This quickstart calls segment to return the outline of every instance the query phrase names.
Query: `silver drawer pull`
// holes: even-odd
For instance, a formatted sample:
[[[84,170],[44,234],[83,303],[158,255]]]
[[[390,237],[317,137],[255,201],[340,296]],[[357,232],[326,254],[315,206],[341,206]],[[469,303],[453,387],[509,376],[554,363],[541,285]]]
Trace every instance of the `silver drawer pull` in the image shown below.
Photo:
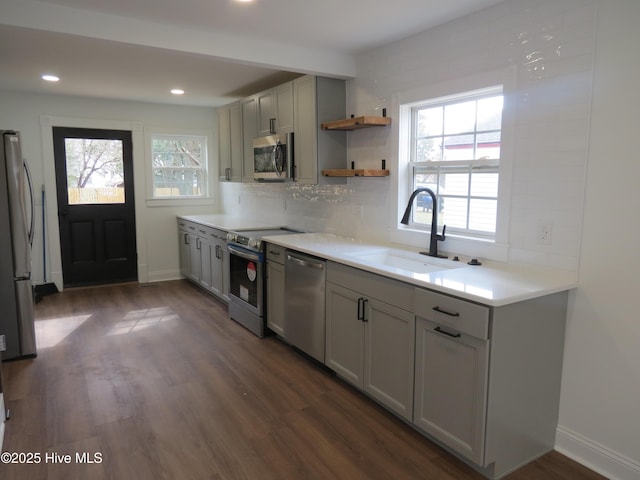
[[[455,317],[459,317],[460,315],[459,313],[455,312],[456,313],[449,312],[440,308],[441,307],[436,306],[431,309],[437,312],[450,316]]]

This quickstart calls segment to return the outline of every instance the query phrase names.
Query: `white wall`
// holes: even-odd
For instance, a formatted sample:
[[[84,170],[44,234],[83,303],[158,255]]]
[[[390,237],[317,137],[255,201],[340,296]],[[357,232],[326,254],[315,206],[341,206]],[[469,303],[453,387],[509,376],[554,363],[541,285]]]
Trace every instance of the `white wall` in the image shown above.
[[[33,279],[36,284],[43,281],[42,244],[42,203],[40,199],[40,186],[44,184],[55,184],[51,178],[44,179],[45,171],[54,172],[52,165],[43,165],[43,159],[48,157],[46,150],[52,146],[42,144],[41,116],[62,117],[69,119],[81,119],[78,124],[103,122],[137,126],[143,129],[147,127],[162,127],[182,129],[203,129],[209,131],[213,146],[213,136],[215,131],[214,112],[211,108],[181,107],[141,103],[112,101],[64,96],[31,94],[0,91],[0,129],[13,129],[21,132],[23,155],[30,163],[37,195],[36,216],[36,236],[33,249]],[[180,214],[212,213],[216,207],[212,201],[204,205],[176,206],[146,206],[147,195],[144,175],[148,172],[144,154],[144,145],[138,145],[134,144],[134,165],[136,208],[138,231],[138,249],[139,277],[146,282],[179,277],[178,246],[175,215]],[[51,280],[62,273],[56,271],[55,258],[59,253],[47,249],[47,281]],[[53,224],[57,221],[57,210],[49,208],[47,214]],[[54,189],[47,189],[47,203],[55,197]],[[48,238],[48,243],[56,244],[56,238]],[[48,236],[55,232],[50,228]]]
[[[578,288],[571,296],[566,343],[559,430],[557,440],[558,449],[602,470],[611,478],[640,479],[640,327],[637,298],[638,274],[640,267],[637,245],[640,234],[638,188],[640,176],[640,167],[635,140],[638,136],[640,63],[638,59],[640,4],[637,0],[601,1],[599,5],[590,148]]]

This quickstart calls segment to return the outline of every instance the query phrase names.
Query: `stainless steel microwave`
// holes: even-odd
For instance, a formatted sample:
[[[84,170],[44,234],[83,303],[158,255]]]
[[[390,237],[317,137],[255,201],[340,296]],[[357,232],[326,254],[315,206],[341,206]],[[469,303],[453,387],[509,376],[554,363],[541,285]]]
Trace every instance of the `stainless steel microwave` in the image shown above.
[[[259,181],[289,181],[293,180],[293,164],[294,160],[293,151],[293,133],[288,133],[284,134],[274,134],[267,136],[257,138],[253,140],[254,172],[254,180]]]

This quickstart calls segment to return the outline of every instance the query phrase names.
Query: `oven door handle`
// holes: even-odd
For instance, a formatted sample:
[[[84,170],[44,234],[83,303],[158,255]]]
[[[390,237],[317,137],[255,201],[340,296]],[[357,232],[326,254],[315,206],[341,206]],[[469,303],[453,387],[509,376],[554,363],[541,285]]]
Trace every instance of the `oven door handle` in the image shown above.
[[[260,255],[256,253],[248,251],[239,247],[233,246],[235,245],[228,244],[228,248],[229,252],[242,258],[252,261],[256,262],[260,262]]]

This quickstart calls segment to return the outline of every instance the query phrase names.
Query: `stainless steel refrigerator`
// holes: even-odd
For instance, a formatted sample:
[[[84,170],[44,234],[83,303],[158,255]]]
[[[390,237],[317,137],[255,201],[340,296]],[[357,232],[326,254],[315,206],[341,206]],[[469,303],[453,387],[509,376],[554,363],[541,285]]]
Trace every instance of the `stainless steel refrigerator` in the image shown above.
[[[34,216],[33,192],[27,165],[22,156],[19,132],[0,130],[2,137],[2,148],[0,152],[0,335],[5,335],[6,349],[2,354],[2,359],[6,360],[32,356],[36,356],[36,347],[34,321],[34,305],[31,276],[31,247],[33,236],[33,222]]]

